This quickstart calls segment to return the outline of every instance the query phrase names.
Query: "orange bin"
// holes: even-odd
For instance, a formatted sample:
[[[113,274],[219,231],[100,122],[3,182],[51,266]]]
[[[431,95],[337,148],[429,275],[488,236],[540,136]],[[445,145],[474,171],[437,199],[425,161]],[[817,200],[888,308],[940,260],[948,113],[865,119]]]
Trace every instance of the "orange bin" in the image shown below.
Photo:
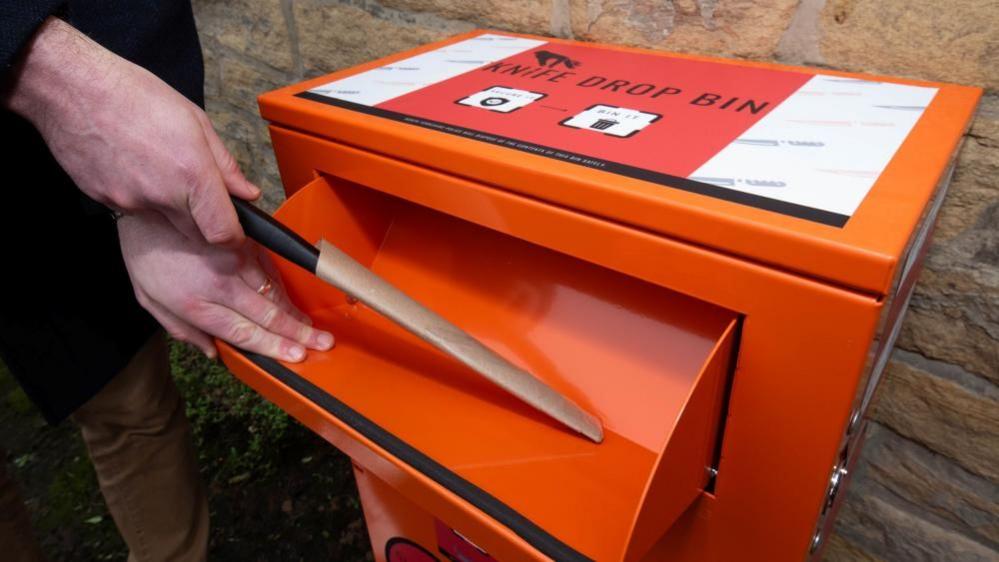
[[[377,561],[484,560],[799,560],[818,555],[863,433],[861,421],[897,332],[946,183],[945,171],[981,93],[971,88],[670,55],[509,34],[477,32],[266,94],[260,98],[289,198],[276,215],[309,241],[327,240],[602,419],[607,437],[601,445],[591,443],[536,413],[364,306],[282,260],[277,263],[290,295],[316,323],[337,335],[337,347],[292,366],[221,345],[223,358],[234,374],[351,456]],[[814,115],[821,97],[829,115]]]

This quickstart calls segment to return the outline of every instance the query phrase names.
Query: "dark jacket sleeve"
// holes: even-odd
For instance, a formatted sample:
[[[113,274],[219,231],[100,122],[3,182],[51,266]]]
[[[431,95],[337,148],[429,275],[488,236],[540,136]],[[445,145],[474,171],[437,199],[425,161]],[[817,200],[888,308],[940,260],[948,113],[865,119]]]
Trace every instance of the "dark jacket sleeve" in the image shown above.
[[[6,76],[16,59],[20,51],[45,19],[61,10],[67,0],[0,0],[0,77]]]

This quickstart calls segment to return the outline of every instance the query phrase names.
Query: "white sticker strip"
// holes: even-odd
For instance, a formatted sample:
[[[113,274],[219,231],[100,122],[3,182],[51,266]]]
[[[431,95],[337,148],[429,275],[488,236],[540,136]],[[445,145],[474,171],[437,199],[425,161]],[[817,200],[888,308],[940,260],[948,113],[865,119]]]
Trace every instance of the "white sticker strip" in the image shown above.
[[[650,124],[662,117],[658,114],[631,109],[601,104],[597,104],[561,122],[561,125],[600,133],[617,137],[626,138],[634,135]]]
[[[693,173],[690,179],[844,215],[851,216],[867,194],[933,98],[938,89],[817,75]]]
[[[454,44],[364,72],[314,88],[310,92],[332,98],[372,106],[451,78],[490,63],[498,61],[545,44],[545,41],[492,34],[484,34]]]

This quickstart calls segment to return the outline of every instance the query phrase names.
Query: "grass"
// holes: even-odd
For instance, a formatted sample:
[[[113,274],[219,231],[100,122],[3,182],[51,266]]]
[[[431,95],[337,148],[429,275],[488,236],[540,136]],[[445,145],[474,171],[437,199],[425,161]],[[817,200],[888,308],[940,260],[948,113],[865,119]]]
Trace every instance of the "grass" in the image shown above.
[[[219,561],[340,560],[347,562],[372,560],[349,459],[235,379],[221,364],[210,361],[186,346],[174,342],[171,346],[171,361],[175,380],[186,402],[203,478],[209,487],[211,520],[210,559]],[[47,556],[53,561],[100,560],[124,561],[128,553],[106,509],[78,430],[69,421],[55,427],[47,426],[5,368],[0,363],[0,445],[6,447],[8,470],[20,483],[33,518],[36,533]]]

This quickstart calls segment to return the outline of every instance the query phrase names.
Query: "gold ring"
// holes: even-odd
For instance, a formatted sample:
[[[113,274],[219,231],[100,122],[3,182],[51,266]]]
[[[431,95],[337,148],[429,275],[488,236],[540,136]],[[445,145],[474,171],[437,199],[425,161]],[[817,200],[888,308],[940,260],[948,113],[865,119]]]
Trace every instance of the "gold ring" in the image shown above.
[[[264,282],[256,291],[259,295],[266,296],[270,292],[273,286],[272,282],[271,282],[270,278],[266,278]]]

